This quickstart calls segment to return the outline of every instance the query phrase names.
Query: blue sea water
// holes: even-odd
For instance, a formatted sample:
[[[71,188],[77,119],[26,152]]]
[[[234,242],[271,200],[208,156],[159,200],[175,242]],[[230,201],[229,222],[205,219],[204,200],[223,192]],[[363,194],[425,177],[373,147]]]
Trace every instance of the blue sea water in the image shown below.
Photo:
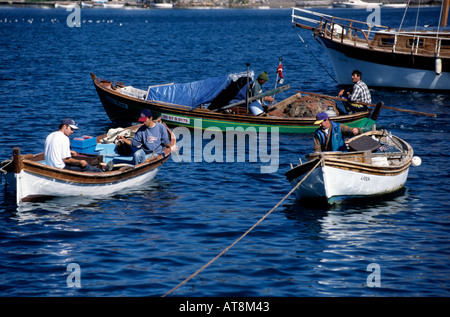
[[[283,62],[285,81],[292,86],[286,95],[299,90],[335,94],[340,89],[324,69],[333,74],[327,57],[308,32],[294,29],[290,23],[290,9],[150,10],[115,10],[101,9],[81,10],[81,27],[68,28],[66,20],[70,13],[62,9],[0,7],[0,125],[2,130],[0,160],[11,158],[13,147],[19,146],[24,154],[42,152],[46,135],[56,129],[61,118],[72,116],[80,126],[79,135],[98,135],[115,126],[106,116],[94,88],[89,73],[145,89],[149,85],[197,80],[233,72],[246,71],[246,62],[257,73],[266,69],[271,75],[266,88],[274,86],[279,57]],[[261,173],[262,159],[255,162],[175,162],[170,159],[160,170],[152,186],[101,199],[63,198],[16,207],[13,193],[9,190],[0,190],[0,296],[55,296],[60,297],[161,296],[169,292],[232,244],[282,200],[291,189],[283,174],[312,148],[312,135],[279,135],[279,167],[275,173]],[[198,274],[168,295],[188,297],[231,296],[299,297],[358,296],[420,296],[441,297],[450,295],[449,202],[449,119],[450,95],[441,93],[372,90],[372,99],[390,106],[438,114],[437,119],[383,109],[377,125],[406,140],[422,160],[422,166],[411,168],[405,190],[393,197],[348,203],[331,207],[298,205],[291,195],[247,235]],[[398,27],[404,10],[381,10],[381,24]],[[365,20],[366,10],[317,9],[322,12]],[[439,8],[421,8],[419,25],[436,24]],[[369,264],[378,267],[380,285],[371,285]],[[80,270],[79,288],[73,282],[70,266],[73,262]],[[404,25],[415,25],[417,9],[409,9]],[[300,41],[299,34],[308,43],[308,48]]]

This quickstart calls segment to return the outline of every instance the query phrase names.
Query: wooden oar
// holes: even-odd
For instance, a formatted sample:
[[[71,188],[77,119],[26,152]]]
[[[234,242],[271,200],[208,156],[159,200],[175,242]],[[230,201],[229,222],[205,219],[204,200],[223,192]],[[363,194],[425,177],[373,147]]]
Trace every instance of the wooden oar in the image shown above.
[[[114,164],[113,167],[133,167],[134,169],[134,165],[125,163],[117,163],[119,164]],[[100,165],[102,166],[106,166],[107,164],[108,163],[101,162]]]
[[[382,107],[387,109],[401,112],[405,112],[409,113],[416,114],[433,117],[437,117],[437,115],[435,114],[416,111],[405,109],[396,108],[383,105]],[[347,99],[325,95],[317,93],[298,91],[297,90],[298,93],[307,94],[320,97],[327,98],[339,101],[348,102],[349,102]],[[352,102],[359,104],[374,107],[377,105],[368,103],[360,102]]]

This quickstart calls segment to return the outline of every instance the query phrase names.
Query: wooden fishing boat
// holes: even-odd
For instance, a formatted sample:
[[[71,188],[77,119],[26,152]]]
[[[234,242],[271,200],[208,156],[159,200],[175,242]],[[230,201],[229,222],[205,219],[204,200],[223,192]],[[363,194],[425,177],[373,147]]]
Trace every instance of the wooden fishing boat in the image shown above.
[[[316,99],[310,99],[306,100],[306,105],[317,104],[317,108],[305,117],[299,117],[294,112],[301,112],[303,105],[293,106],[298,100],[305,97],[298,93],[273,105],[267,116],[254,116],[248,110],[245,100],[238,101],[213,110],[209,110],[205,102],[201,101],[191,104],[191,100],[199,97],[197,86],[191,99],[186,92],[193,83],[180,84],[180,93],[175,93],[172,89],[174,84],[151,86],[146,90],[140,89],[121,83],[116,83],[110,80],[101,79],[91,73],[92,79],[101,102],[110,120],[124,122],[134,121],[139,115],[142,110],[147,108],[152,111],[154,118],[161,116],[162,120],[168,125],[224,131],[228,128],[245,128],[254,127],[278,128],[280,133],[312,133],[318,127],[314,125],[316,113],[328,110],[334,111],[333,121],[356,127],[370,129],[375,123],[382,103],[377,104],[378,108],[354,113],[346,113],[334,103],[328,105],[326,99],[322,95]],[[206,89],[208,97],[213,96],[214,100],[220,94],[230,88],[231,84],[227,86],[222,86],[216,91],[210,87]],[[286,85],[248,99],[251,101],[258,98],[280,92],[286,89],[290,86]],[[154,92],[155,88],[167,87],[167,91],[160,91]],[[179,95],[186,98],[190,102],[179,101]],[[164,100],[168,96],[174,98]]]
[[[291,168],[285,175],[287,179],[295,190],[297,200],[307,200],[322,201],[332,204],[344,200],[355,198],[364,198],[394,193],[402,189],[406,182],[410,165],[419,166],[421,161],[419,157],[413,157],[413,149],[408,143],[384,130],[378,131],[373,130],[359,135],[347,141],[349,152],[316,152],[306,156],[307,162]]]
[[[113,160],[114,167],[111,171],[100,173],[80,172],[57,168],[45,165],[45,153],[22,155],[19,148],[13,148],[13,158],[2,163],[1,171],[6,174],[7,183],[16,191],[16,201],[19,206],[23,202],[46,199],[50,197],[69,196],[105,197],[114,193],[127,191],[139,188],[148,184],[156,175],[161,165],[167,161],[171,154],[171,148],[165,148],[163,153],[137,165],[132,165],[132,156],[118,154],[115,143],[105,143],[101,142],[108,136],[105,134],[100,136],[84,139],[75,144],[75,139],[71,141],[71,147],[80,155],[76,158],[86,160],[90,165],[100,167]],[[132,134],[142,125],[136,125],[122,130]],[[169,128],[168,131],[172,146],[176,144],[176,137]]]
[[[293,26],[311,31],[316,39],[328,54],[334,70],[337,82],[342,85],[351,86],[351,72],[357,68],[364,76],[364,81],[369,87],[439,91],[448,91],[450,86],[450,30],[446,28],[449,8],[449,0],[443,0],[439,26],[435,28],[396,29],[371,23],[336,17],[303,9],[293,8],[291,17]]]

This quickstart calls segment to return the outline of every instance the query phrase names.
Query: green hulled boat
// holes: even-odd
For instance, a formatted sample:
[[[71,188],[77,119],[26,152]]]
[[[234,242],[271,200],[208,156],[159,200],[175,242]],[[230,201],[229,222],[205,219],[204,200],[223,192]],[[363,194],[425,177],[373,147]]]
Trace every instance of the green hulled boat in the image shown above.
[[[268,132],[272,128],[278,128],[278,133],[313,133],[318,127],[314,124],[316,114],[325,110],[334,112],[333,121],[345,124],[352,127],[359,127],[369,130],[375,123],[383,103],[378,104],[375,110],[369,109],[360,112],[345,114],[336,105],[332,97],[328,98],[313,96],[309,96],[304,93],[298,93],[271,106],[266,116],[255,116],[248,110],[246,100],[236,101],[226,99],[231,102],[211,111],[211,105],[222,92],[222,98],[230,84],[226,83],[223,85],[213,81],[218,87],[216,92],[211,93],[211,87],[207,88],[209,96],[202,99],[197,97],[201,94],[195,85],[199,82],[186,84],[181,90],[172,89],[174,84],[151,86],[146,90],[99,78],[95,75],[91,74],[93,81],[102,104],[110,120],[120,122],[135,122],[143,109],[151,109],[154,119],[160,117],[168,126],[179,126],[183,127],[225,131],[229,129],[241,129],[246,130],[252,127],[259,129],[266,127]],[[249,100],[251,101],[264,95],[280,92],[284,88],[280,88],[255,97]],[[190,96],[186,89],[193,91],[195,95]]]

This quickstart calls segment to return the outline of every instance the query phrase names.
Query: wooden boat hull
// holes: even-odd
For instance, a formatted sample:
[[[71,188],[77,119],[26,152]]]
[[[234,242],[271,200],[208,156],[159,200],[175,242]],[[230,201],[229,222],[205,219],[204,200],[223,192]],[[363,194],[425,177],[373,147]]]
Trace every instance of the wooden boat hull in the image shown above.
[[[148,185],[156,175],[161,165],[169,159],[171,152],[170,148],[165,148],[163,154],[160,155],[137,165],[127,165],[116,170],[101,173],[81,172],[55,168],[45,164],[45,155],[42,153],[35,155],[30,154],[24,155],[20,155],[20,149],[14,147],[12,163],[7,166],[7,182],[16,192],[16,201],[19,206],[23,202],[38,200],[44,197],[78,196],[93,197],[106,197],[114,193],[121,192],[127,192]],[[91,156],[99,163],[103,160],[103,155],[101,151],[100,154]],[[176,145],[176,140],[174,135],[170,130],[171,145]],[[106,136],[106,135],[97,137],[97,142]],[[129,127],[136,130],[139,126]]]
[[[283,118],[272,116],[263,117],[250,115],[228,114],[221,113],[199,108],[193,110],[187,109],[183,106],[171,105],[153,101],[148,101],[132,97],[122,94],[115,90],[111,89],[112,82],[107,80],[100,79],[93,74],[91,74],[97,92],[101,102],[108,116],[112,121],[131,122],[136,121],[142,110],[147,108],[151,110],[155,118],[161,116],[163,121],[170,126],[180,126],[190,128],[197,128],[222,131],[229,129],[241,128],[246,129],[250,127],[257,128],[267,128],[268,133],[271,128],[278,128],[279,133],[313,133],[318,128],[314,123],[316,118]],[[372,112],[370,108],[368,111],[361,112],[345,115],[340,115],[333,118],[333,121],[345,124],[352,127],[363,127],[370,129],[375,123],[376,118],[369,118]]]
[[[46,177],[41,174],[36,174],[23,170],[18,174],[15,175],[16,179],[16,186],[18,203],[29,201],[43,197],[52,197],[57,196],[62,197],[79,196],[97,198],[105,197],[118,192],[127,192],[131,189],[140,188],[151,182],[158,172],[159,168],[155,168],[150,171],[133,177],[128,177],[125,179],[116,181],[106,184],[93,183],[73,182],[69,180],[63,180],[56,178]]]
[[[413,154],[412,148],[401,139],[402,153],[381,155],[368,152],[326,152],[314,154],[315,158],[304,164],[295,167],[286,173],[287,178],[293,188],[297,187],[295,191],[296,199],[301,200],[321,199],[331,204],[344,200],[390,194],[401,190],[406,182]],[[379,133],[379,131],[367,132],[371,135]],[[319,162],[319,166],[313,169]],[[306,178],[308,171],[310,173]]]

